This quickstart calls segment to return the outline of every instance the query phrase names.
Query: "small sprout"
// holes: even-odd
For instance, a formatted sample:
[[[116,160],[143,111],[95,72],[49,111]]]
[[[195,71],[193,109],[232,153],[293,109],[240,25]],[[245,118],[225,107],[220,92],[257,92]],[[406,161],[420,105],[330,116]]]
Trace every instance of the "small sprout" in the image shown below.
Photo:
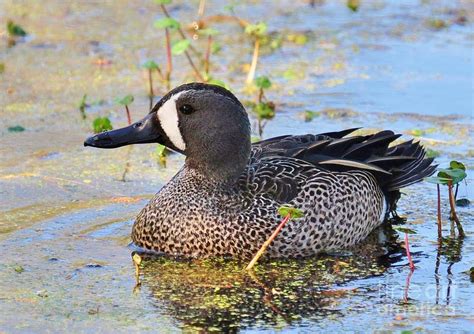
[[[164,17],[166,18],[159,19],[154,21],[154,25],[156,28],[163,29],[169,29],[173,30],[181,28],[180,27],[180,23],[176,20],[172,18],[168,17]]]
[[[260,76],[255,79],[255,83],[258,88],[262,89],[266,89],[270,88],[272,84],[268,77],[264,76]]]
[[[116,98],[115,101],[116,103],[124,106],[125,107],[128,123],[130,126],[131,122],[131,117],[130,113],[129,106],[134,100],[134,98],[133,96],[129,94],[122,98]]]
[[[279,212],[280,216],[285,217],[289,214],[291,218],[300,218],[304,217],[304,212],[300,209],[285,205],[282,206],[278,208],[278,214]]]
[[[229,85],[227,85],[224,81],[217,79],[215,79],[211,77],[209,77],[207,81],[207,83],[215,85],[220,86],[228,90],[231,90]]]
[[[275,105],[271,102],[261,102],[256,105],[256,106],[254,110],[258,118],[262,120],[264,119],[269,120],[269,119],[273,119],[275,115]]]
[[[100,133],[106,131],[112,130],[113,128],[110,119],[107,117],[97,117],[93,122],[93,129],[94,133]]]
[[[255,37],[262,37],[266,33],[268,28],[266,23],[262,22],[255,24],[248,24],[245,28],[245,33]]]
[[[116,103],[121,105],[126,106],[130,105],[134,100],[134,98],[131,94],[127,95],[122,98],[116,98],[115,101]]]
[[[185,39],[174,43],[172,46],[171,51],[173,55],[180,55],[184,53],[189,47],[191,43],[189,40]]]
[[[80,102],[78,107],[81,114],[82,119],[85,120],[86,118],[86,116],[85,109],[90,106],[86,103],[87,95],[88,94],[84,94]]]
[[[156,156],[158,159],[159,164],[164,167],[166,167],[167,157],[168,156],[170,152],[167,148],[167,147],[161,144],[158,144],[155,151]]]
[[[360,4],[360,0],[347,0],[347,6],[350,10],[354,12],[358,11]]]
[[[217,42],[213,42],[211,45],[211,53],[213,54],[217,54],[222,50],[222,46],[218,43]]]
[[[288,205],[283,205],[276,210],[280,215],[284,217],[283,219],[272,234],[263,244],[259,250],[247,266],[246,270],[252,269],[258,260],[260,258],[271,243],[278,235],[282,229],[289,220],[293,218],[300,218],[304,217],[304,213],[302,210],[292,207]]]
[[[257,136],[251,136],[251,143],[255,143],[261,141],[262,139],[261,137]]]
[[[166,5],[171,4],[172,0],[154,0],[155,3],[159,5]]]
[[[9,20],[7,23],[7,28],[8,34],[12,37],[23,37],[27,35],[26,31],[19,25],[14,23],[13,21]]]
[[[308,42],[308,38],[305,34],[295,33],[296,34],[291,34],[287,35],[287,39],[288,41],[299,45],[303,45],[307,43]]]
[[[409,131],[409,134],[413,136],[418,137],[425,135],[427,133],[423,130],[419,129],[413,129]]]
[[[15,272],[20,273],[24,272],[24,268],[20,265],[15,265],[13,268]]]
[[[8,127],[8,131],[11,132],[21,132],[25,131],[25,128],[19,125],[15,125],[17,126]]]
[[[152,60],[149,60],[145,62],[142,66],[147,69],[152,70],[160,69],[159,68],[159,66],[156,62]]]

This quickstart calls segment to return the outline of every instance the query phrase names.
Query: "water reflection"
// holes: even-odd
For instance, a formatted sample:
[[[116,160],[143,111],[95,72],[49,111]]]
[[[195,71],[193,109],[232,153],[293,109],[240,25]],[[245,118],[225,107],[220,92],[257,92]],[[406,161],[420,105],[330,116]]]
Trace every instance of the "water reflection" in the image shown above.
[[[393,261],[392,253],[401,251],[390,228],[387,227],[374,232],[365,244],[360,245],[349,253],[294,260],[267,260],[248,273],[244,271],[246,263],[226,259],[186,260],[172,260],[168,258],[142,254],[143,262],[141,285],[141,293],[148,293],[158,309],[170,315],[181,323],[182,327],[208,330],[231,331],[251,327],[280,327],[300,323],[302,319],[313,321],[341,317],[348,312],[340,307],[341,301],[355,295],[365,293],[357,288],[348,288],[342,284],[353,280],[382,275]]]

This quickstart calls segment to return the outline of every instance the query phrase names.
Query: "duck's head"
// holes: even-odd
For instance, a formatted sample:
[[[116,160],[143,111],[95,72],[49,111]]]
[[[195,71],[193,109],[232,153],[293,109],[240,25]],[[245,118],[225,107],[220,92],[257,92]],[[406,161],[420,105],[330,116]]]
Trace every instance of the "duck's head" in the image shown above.
[[[250,125],[247,113],[237,98],[229,91],[219,86],[200,83],[190,83],[177,87],[164,96],[154,107],[146,117],[130,126],[97,134],[88,138],[83,145],[101,148],[115,148],[132,144],[159,143],[186,156],[186,165],[210,177],[221,179],[235,179],[240,174],[247,164],[250,152]]]

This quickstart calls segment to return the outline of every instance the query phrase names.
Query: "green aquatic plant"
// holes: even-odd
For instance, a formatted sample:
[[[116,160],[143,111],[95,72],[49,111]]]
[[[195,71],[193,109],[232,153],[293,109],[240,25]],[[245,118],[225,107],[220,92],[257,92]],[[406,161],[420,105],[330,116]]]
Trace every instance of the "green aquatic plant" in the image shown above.
[[[143,68],[147,69],[148,77],[149,91],[148,89],[149,102],[150,100],[149,109],[151,110],[153,106],[153,99],[155,95],[153,85],[153,71],[156,71],[162,81],[166,81],[161,70],[159,66],[156,62],[152,60],[148,60],[143,64]]]
[[[16,43],[17,38],[22,37],[26,37],[27,33],[21,26],[15,23],[11,20],[9,20],[8,19],[6,28],[7,28],[8,39],[8,43],[7,41],[9,47],[14,46]]]
[[[89,106],[86,101],[87,97],[87,94],[84,94],[78,106],[82,119],[85,120],[87,117],[85,111],[86,108],[89,107]]]
[[[155,155],[157,158],[158,163],[163,167],[166,167],[167,157],[168,156],[170,152],[167,147],[161,144],[158,144],[155,151]]]
[[[358,11],[360,4],[360,0],[347,0],[346,6],[352,11],[354,12]]]
[[[406,227],[400,226],[392,226],[393,229],[400,232],[404,233],[405,237],[404,238],[406,254],[409,262],[409,266],[412,271],[416,268],[415,267],[411,256],[409,245],[409,241],[408,236],[410,234],[417,234],[415,233],[417,232],[412,229]]]
[[[442,237],[441,226],[442,223],[441,218],[441,206],[440,185],[446,185],[448,188],[448,197],[450,208],[451,232],[451,236],[454,236],[454,224],[456,225],[460,239],[465,237],[465,233],[456,212],[456,197],[459,183],[467,177],[466,168],[463,163],[456,161],[451,161],[449,167],[444,169],[439,169],[438,176],[426,178],[426,181],[437,185],[437,194],[438,199],[437,204],[438,210],[438,238],[440,241]],[[454,195],[453,193],[453,186],[456,185],[456,190]]]
[[[253,39],[254,43],[254,49],[252,58],[248,74],[246,80],[246,84],[251,84],[253,81],[255,76],[256,70],[259,54],[260,45],[262,40],[266,35],[268,27],[266,23],[261,22],[256,24],[248,24],[245,28],[245,33]]]
[[[272,85],[270,79],[265,76],[260,76],[255,79],[255,85],[258,89],[257,101],[253,109],[253,110],[256,115],[257,119],[258,133],[261,138],[265,126],[267,121],[273,119],[275,115],[275,105],[272,101],[268,101],[265,96],[265,90],[269,89]]]
[[[16,126],[12,126],[7,129],[10,132],[21,132],[25,131],[25,128],[23,126],[17,125]]]
[[[116,98],[115,101],[117,104],[122,105],[124,106],[126,111],[127,119],[129,125],[132,123],[131,118],[129,107],[130,104],[134,101],[134,97],[133,96],[129,94],[121,98]]]
[[[5,69],[5,64],[4,63],[0,63],[0,74],[4,73]]]
[[[100,133],[106,131],[112,130],[113,129],[112,124],[109,118],[107,117],[98,117],[94,119],[92,124],[94,133]]]
[[[288,205],[283,205],[277,209],[279,215],[283,217],[282,221],[280,223],[272,234],[264,243],[249,263],[246,268],[247,271],[253,268],[258,260],[260,258],[271,243],[278,235],[282,229],[290,219],[300,218],[304,217],[304,212],[301,210]]]

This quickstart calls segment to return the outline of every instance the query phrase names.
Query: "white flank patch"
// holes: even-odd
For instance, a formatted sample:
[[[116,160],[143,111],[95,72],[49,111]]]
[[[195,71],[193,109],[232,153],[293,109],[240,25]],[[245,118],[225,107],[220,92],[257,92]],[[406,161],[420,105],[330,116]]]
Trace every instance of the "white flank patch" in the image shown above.
[[[386,201],[385,196],[382,196],[383,205],[382,210],[382,211],[379,221],[382,222],[384,221],[386,214],[387,209],[387,205]]]
[[[176,101],[180,95],[187,91],[183,91],[178,93],[174,95],[167,101],[161,106],[157,113],[158,119],[164,132],[165,132],[167,136],[174,146],[182,151],[186,150],[186,145],[184,141],[178,125],[179,120],[176,105]]]

